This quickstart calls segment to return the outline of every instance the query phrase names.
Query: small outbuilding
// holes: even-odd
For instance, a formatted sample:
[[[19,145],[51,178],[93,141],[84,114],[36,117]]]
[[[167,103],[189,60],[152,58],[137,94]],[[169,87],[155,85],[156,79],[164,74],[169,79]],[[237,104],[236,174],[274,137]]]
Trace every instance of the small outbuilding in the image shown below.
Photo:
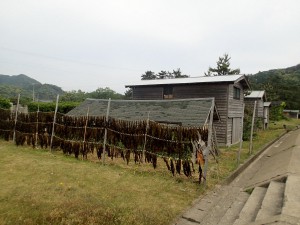
[[[256,118],[260,118],[263,124],[263,128],[265,129],[268,127],[269,121],[269,108],[271,104],[271,102],[267,102],[266,92],[263,90],[254,90],[249,93],[245,95],[245,103],[246,107],[253,108],[256,101],[256,110],[255,114]]]
[[[267,129],[269,124],[270,118],[270,112],[271,102],[264,102],[264,118],[263,123],[264,125],[264,129]]]
[[[288,117],[290,118],[299,119],[299,114],[300,116],[299,111],[300,110],[283,110],[283,114]]]
[[[239,142],[242,129],[241,123],[242,124],[244,97],[244,91],[250,89],[250,86],[247,77],[244,75],[225,75],[221,76],[207,76],[183,78],[150,80],[141,80],[136,83],[126,85],[125,87],[132,89],[132,100],[161,100],[180,99],[203,98],[214,97],[216,107],[220,116],[220,122],[214,124],[216,132],[217,138],[219,144],[229,146]]]

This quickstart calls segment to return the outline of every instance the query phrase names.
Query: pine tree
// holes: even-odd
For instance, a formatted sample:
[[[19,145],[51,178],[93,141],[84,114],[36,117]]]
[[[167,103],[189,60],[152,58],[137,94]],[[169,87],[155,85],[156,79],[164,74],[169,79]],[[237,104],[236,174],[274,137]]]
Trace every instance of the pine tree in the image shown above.
[[[230,60],[231,58],[226,52],[223,57],[219,57],[219,60],[215,63],[217,63],[217,67],[215,68],[209,67],[208,72],[204,74],[206,75],[204,76],[212,76],[210,75],[218,76],[225,75],[240,74],[240,69],[236,69],[232,70],[230,67]]]

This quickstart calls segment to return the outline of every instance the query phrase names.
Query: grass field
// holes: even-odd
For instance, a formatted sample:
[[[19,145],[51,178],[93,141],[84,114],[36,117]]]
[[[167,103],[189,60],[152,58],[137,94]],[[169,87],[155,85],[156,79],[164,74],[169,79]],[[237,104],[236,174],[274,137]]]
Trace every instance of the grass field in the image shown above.
[[[149,165],[136,165],[132,162],[128,167],[125,163],[104,165],[88,161],[77,160],[73,157],[67,157],[58,152],[50,153],[45,150],[37,150],[27,147],[18,147],[11,143],[0,141],[0,224],[167,224],[196,198],[202,193],[201,187],[190,180],[182,176],[172,177],[161,164],[157,172]]]
[[[261,150],[269,143],[273,140],[277,138],[286,132],[294,129],[300,125],[300,120],[292,119],[284,120],[270,123],[269,129],[265,130],[261,130],[257,131],[255,136],[253,138],[253,145],[252,154],[249,154],[249,141],[243,142],[242,148],[240,154],[240,164],[244,163],[247,159]],[[211,160],[209,173],[211,182],[214,184],[227,178],[233,170],[234,171],[237,167],[237,155],[239,148],[239,143],[230,147],[220,147],[222,153],[219,157],[219,163],[217,164],[212,160]],[[286,125],[286,129],[283,128],[283,125]]]
[[[125,162],[116,160],[105,165],[96,162],[77,160],[73,157],[64,156],[61,152],[50,152],[44,149],[33,149],[29,147],[18,147],[11,143],[0,140],[0,224],[139,224],[168,224],[206,190],[196,183],[196,179],[189,179],[182,175],[174,177],[167,170],[163,162],[159,162],[158,167],[155,171],[150,164],[136,165],[132,161],[128,167]],[[207,191],[226,178],[236,167],[236,159],[238,145],[230,148],[221,148],[222,153],[219,157],[219,165],[211,159],[209,167]],[[292,130],[299,121],[291,120],[273,124],[268,131],[261,132],[255,137],[253,153],[257,152],[264,144],[284,133],[282,126],[284,122]],[[244,142],[241,157],[241,162],[249,158],[248,149],[249,143]]]

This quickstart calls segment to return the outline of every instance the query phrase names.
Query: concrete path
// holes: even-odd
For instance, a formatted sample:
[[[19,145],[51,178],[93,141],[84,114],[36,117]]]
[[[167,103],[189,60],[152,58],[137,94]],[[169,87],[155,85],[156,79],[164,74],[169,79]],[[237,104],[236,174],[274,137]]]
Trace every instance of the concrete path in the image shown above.
[[[173,224],[180,225],[210,224],[215,225],[220,224],[224,225],[228,224],[232,225],[253,224],[300,224],[300,129],[288,133],[275,142],[260,155],[228,185],[219,186],[209,193],[200,199]]]

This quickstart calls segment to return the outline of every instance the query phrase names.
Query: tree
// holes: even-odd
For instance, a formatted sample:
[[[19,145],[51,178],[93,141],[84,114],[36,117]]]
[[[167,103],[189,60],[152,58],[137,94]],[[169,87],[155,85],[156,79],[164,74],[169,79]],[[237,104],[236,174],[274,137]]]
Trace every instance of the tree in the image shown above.
[[[80,90],[76,91],[77,90],[73,90],[71,91],[65,92],[60,99],[61,101],[65,101],[80,102],[84,101],[87,97],[87,93],[84,92]]]
[[[124,94],[124,98],[127,99],[132,99],[133,92],[132,88],[130,88],[126,90]]]
[[[219,57],[219,60],[215,63],[217,63],[217,67],[215,68],[209,67],[208,72],[204,74],[206,75],[204,76],[209,76],[213,75],[216,76],[225,75],[240,74],[240,69],[233,69],[233,71],[230,67],[230,61],[231,57],[226,53],[222,56],[224,57]]]
[[[177,70],[173,70],[173,74],[172,72],[174,78],[186,78],[190,76],[186,75],[183,75],[179,67]]]
[[[190,76],[188,75],[183,75],[179,67],[177,70],[173,70],[173,72],[167,71],[162,70],[157,74],[151,71],[147,71],[141,76],[142,80],[146,80],[163,79],[181,78],[186,78]]]
[[[107,99],[111,98],[112,99],[122,99],[123,97],[122,95],[116,92],[108,87],[104,88],[100,88],[96,89],[96,91],[89,93],[88,96],[89,97],[97,99]]]
[[[163,71],[163,70],[157,74],[156,79],[164,79],[168,78],[168,72],[167,71]]]
[[[145,74],[144,74],[141,76],[142,80],[151,80],[156,79],[156,76],[154,72],[150,71],[146,71]]]
[[[0,96],[0,108],[7,109],[9,109],[11,106],[9,99],[3,98]]]

